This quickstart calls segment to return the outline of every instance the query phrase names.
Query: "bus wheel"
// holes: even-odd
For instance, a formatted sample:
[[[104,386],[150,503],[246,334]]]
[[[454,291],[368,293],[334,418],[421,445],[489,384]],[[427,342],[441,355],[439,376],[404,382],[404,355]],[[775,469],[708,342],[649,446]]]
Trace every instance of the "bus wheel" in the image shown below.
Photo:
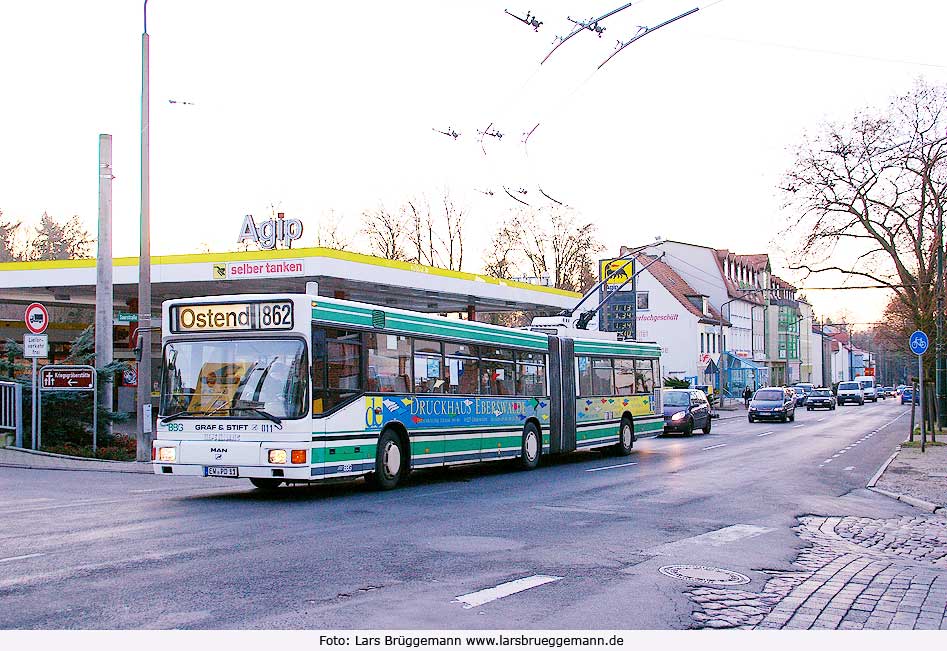
[[[283,483],[282,480],[265,478],[250,478],[249,480],[254,487],[261,490],[270,491],[275,490]]]
[[[623,456],[631,455],[634,439],[634,428],[632,420],[624,416],[621,421],[619,432],[619,440],[614,449],[618,455]]]
[[[372,485],[379,490],[390,490],[396,487],[404,475],[407,458],[404,452],[401,439],[392,429],[387,429],[381,435],[377,445],[375,469],[370,478]]]
[[[528,470],[535,469],[539,464],[542,443],[540,432],[534,423],[528,423],[524,428],[521,446],[520,464],[523,469]]]

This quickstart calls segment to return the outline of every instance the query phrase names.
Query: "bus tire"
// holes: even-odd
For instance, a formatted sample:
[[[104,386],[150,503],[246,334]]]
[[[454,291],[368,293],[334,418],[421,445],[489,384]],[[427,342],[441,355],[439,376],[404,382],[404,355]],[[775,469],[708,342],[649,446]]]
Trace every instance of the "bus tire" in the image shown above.
[[[542,439],[541,434],[537,426],[533,423],[527,423],[523,430],[521,446],[521,454],[519,459],[521,468],[525,470],[533,470],[538,466],[542,452]]]
[[[272,491],[277,489],[283,482],[283,480],[267,478],[250,478],[249,480],[254,487],[260,490],[267,491]]]
[[[631,454],[634,441],[634,425],[632,420],[626,416],[622,418],[619,429],[619,439],[614,449],[617,455],[622,456],[627,456]]]
[[[406,473],[407,458],[401,438],[393,429],[386,429],[380,436],[377,446],[374,472],[369,477],[372,486],[378,490],[391,490],[397,486]]]

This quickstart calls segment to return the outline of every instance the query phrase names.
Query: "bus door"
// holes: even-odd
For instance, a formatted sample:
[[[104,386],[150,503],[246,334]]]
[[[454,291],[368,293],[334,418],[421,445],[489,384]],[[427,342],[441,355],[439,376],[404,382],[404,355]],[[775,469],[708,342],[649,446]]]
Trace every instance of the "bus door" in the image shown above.
[[[550,453],[564,453],[576,450],[576,415],[574,353],[574,345],[572,339],[549,336],[550,359],[549,364],[550,398]]]

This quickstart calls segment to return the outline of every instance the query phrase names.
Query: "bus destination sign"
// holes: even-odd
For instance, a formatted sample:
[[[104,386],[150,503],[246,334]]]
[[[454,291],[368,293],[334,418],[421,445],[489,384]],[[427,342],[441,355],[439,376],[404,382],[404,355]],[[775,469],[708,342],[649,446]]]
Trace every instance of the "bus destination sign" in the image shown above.
[[[176,333],[268,330],[291,330],[294,325],[293,305],[290,300],[283,301],[263,301],[259,302],[176,305],[171,308],[170,317],[171,332]]]

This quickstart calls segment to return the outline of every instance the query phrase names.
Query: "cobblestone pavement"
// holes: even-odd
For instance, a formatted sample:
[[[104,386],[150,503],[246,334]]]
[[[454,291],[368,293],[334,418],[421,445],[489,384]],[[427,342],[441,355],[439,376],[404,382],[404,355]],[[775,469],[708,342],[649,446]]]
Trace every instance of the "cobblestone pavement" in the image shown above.
[[[801,551],[794,563],[801,569],[790,571],[763,570],[770,577],[760,593],[728,588],[694,587],[687,594],[697,607],[692,616],[697,628],[790,629],[947,629],[947,518],[939,515],[885,519],[807,516],[801,517],[795,532],[812,546]]]

